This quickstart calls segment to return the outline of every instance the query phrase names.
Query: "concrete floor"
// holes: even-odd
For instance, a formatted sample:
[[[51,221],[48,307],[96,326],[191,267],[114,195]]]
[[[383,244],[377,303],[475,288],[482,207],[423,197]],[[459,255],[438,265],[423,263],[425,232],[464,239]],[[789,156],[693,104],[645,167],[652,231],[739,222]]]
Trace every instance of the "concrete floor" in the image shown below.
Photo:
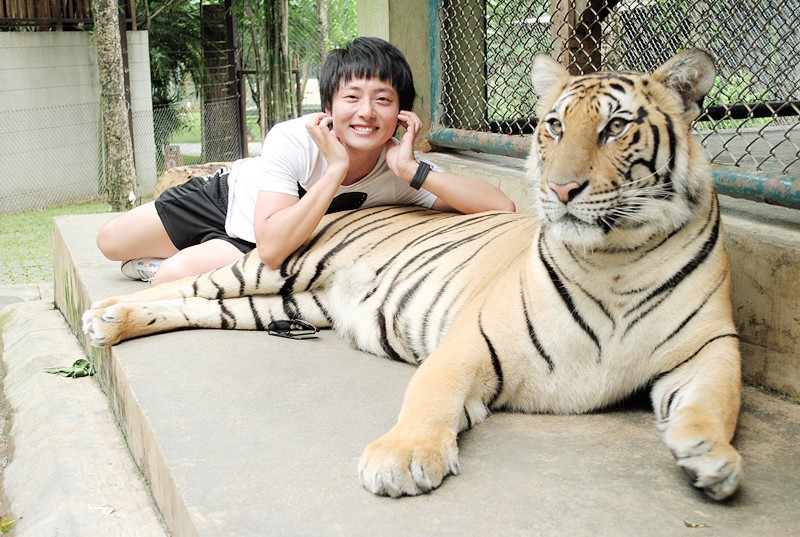
[[[289,341],[259,333],[198,330],[164,334],[126,342],[105,353],[92,352],[101,370],[98,376],[116,413],[134,460],[142,471],[172,535],[341,535],[345,536],[494,535],[685,535],[693,530],[715,535],[796,535],[800,527],[800,405],[752,387],[747,387],[736,443],[746,462],[742,489],[730,502],[716,503],[691,488],[661,442],[646,401],[637,400],[611,411],[583,416],[496,414],[460,438],[461,476],[447,478],[440,489],[426,496],[396,500],[372,496],[359,485],[355,468],[363,447],[393,424],[413,368],[353,351],[329,332],[314,341]],[[60,218],[56,223],[56,296],[70,325],[77,322],[76,313],[90,301],[140,288],[144,284],[123,279],[116,264],[105,261],[95,249],[93,238],[106,215]],[[14,506],[15,515],[23,514],[24,506]]]

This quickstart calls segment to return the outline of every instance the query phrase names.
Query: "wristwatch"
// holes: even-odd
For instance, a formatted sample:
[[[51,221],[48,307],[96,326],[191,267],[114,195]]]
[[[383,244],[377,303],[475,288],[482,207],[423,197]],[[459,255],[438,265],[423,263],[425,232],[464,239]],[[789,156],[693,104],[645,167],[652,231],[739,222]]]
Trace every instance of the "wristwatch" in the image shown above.
[[[423,184],[432,168],[430,164],[423,162],[419,162],[419,165],[415,174],[410,184],[411,187],[417,190],[419,190],[422,185]]]

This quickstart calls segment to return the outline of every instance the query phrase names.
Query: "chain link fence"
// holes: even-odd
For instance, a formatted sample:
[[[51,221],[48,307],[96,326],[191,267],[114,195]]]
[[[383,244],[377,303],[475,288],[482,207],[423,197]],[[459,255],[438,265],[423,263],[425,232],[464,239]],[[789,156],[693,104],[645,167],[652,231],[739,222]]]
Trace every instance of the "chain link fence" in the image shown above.
[[[536,100],[529,77],[532,56],[538,52],[552,54],[574,74],[605,70],[652,71],[682,48],[703,48],[715,57],[719,72],[714,88],[706,100],[706,110],[695,125],[699,137],[715,164],[734,165],[746,171],[762,171],[800,177],[800,24],[798,0],[780,1],[758,0],[713,1],[695,0],[539,0],[482,0],[442,1],[439,13],[441,78],[435,121],[443,127],[520,136],[532,132],[536,122],[535,114]]]
[[[79,104],[43,108],[0,112],[0,160],[2,164],[3,185],[0,191],[0,214],[17,212],[22,208],[41,208],[71,201],[84,200],[96,195],[98,182],[98,116],[99,106],[95,104]]]
[[[106,181],[102,138],[103,134],[99,121],[100,103],[96,102],[6,111],[0,111],[0,177],[2,181],[0,189],[0,214],[8,214],[96,199]],[[132,118],[136,141],[145,142],[152,121],[149,112],[134,112]],[[152,190],[155,184],[152,165],[137,167],[138,196]],[[148,159],[152,151],[144,145],[138,153],[139,158]]]

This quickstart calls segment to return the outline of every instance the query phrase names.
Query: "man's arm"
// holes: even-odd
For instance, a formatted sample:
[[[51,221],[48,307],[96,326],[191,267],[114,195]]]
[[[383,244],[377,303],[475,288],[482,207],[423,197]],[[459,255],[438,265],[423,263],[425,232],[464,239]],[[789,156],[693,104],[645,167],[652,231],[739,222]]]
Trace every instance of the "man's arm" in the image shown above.
[[[441,172],[430,171],[421,187],[438,197],[431,208],[436,210],[458,212],[469,214],[492,210],[515,212],[515,204],[499,188],[478,179]],[[399,144],[389,141],[386,146],[386,161],[393,173],[405,181],[411,182],[419,165],[414,157],[413,146],[414,141],[421,128],[421,121],[413,112],[401,111],[399,115],[400,124],[407,129]]]
[[[514,202],[510,199],[498,188],[481,180],[448,173],[431,171],[421,187],[438,197],[431,209],[468,214],[493,210],[513,212],[516,210]],[[413,173],[409,179],[409,183],[413,177]],[[400,178],[407,180],[406,176]]]
[[[262,191],[258,193],[254,218],[254,229],[258,253],[262,262],[272,268],[278,268],[284,260],[308,239],[321,220],[331,203],[349,168],[349,158],[346,151],[328,126],[333,119],[323,114],[314,114],[306,127],[328,163],[327,170],[316,184],[301,198],[292,195]]]

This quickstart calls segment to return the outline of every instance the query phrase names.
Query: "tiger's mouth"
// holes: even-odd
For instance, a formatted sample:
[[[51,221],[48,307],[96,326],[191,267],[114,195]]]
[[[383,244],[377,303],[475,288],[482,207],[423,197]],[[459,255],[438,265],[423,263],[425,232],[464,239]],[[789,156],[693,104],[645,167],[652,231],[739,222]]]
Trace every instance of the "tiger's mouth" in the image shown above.
[[[567,211],[555,215],[547,215],[545,227],[561,241],[565,243],[586,246],[595,246],[601,243],[609,230],[599,221],[587,221]]]

